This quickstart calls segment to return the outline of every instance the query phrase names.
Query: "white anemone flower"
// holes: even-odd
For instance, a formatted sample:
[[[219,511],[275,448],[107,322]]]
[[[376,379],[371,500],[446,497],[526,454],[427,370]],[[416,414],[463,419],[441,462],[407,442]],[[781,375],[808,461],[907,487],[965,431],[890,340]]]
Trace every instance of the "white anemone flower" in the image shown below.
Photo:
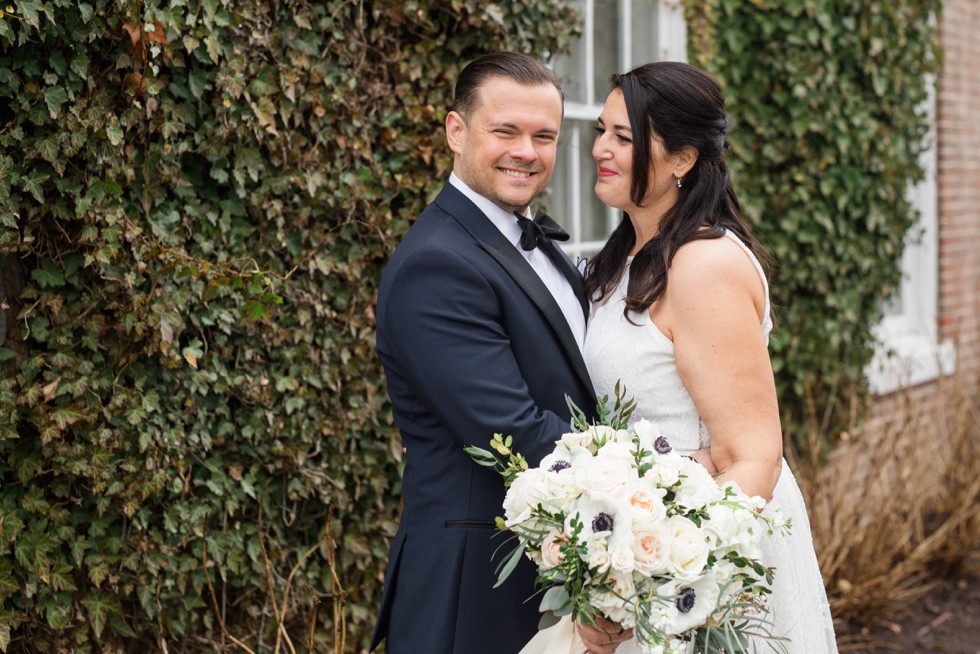
[[[717,607],[720,590],[717,579],[710,572],[691,582],[673,580],[662,585],[658,589],[656,594],[664,599],[654,606],[655,617],[654,621],[665,633],[678,634],[704,625]]]

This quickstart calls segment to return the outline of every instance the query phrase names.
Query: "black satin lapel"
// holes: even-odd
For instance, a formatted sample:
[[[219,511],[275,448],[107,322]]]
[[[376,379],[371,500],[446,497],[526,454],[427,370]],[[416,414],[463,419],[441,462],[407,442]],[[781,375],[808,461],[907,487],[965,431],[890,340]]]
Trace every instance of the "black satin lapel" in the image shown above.
[[[528,262],[515,248],[505,241],[501,241],[501,248],[495,248],[482,241],[478,244],[493,257],[507,272],[542,312],[549,323],[555,331],[577,374],[595,398],[595,392],[582,353],[562,311],[551,293]]]
[[[582,307],[584,314],[587,320],[589,313],[589,307],[587,298],[585,293],[584,280],[582,275],[568,256],[554,241],[541,248],[547,252],[558,269],[569,282],[579,301]]]

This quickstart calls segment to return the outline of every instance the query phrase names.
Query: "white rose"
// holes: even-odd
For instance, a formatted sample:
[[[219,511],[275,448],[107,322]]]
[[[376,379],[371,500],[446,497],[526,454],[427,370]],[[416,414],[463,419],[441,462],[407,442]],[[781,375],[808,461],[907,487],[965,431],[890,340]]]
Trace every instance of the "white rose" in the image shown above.
[[[592,435],[588,432],[569,432],[563,434],[559,442],[571,451],[577,448],[590,449],[592,440]]]
[[[611,552],[610,559],[611,567],[617,571],[626,574],[632,573],[636,566],[635,565],[634,552],[630,549],[620,547]]]
[[[616,440],[616,431],[611,427],[604,425],[596,425],[588,427],[590,428],[585,432],[593,442],[608,442]]]
[[[662,501],[666,493],[664,489],[656,487],[649,478],[645,477],[634,481],[626,487],[624,498],[629,507],[634,524],[641,523],[653,523],[661,521],[666,518],[666,507]]]
[[[634,561],[636,569],[648,576],[662,574],[667,571],[670,551],[669,539],[666,531],[661,525],[651,524],[634,529],[633,548]]]
[[[665,488],[669,488],[677,484],[680,474],[676,459],[669,459],[666,457],[658,457],[650,470],[644,475],[644,479],[648,479],[657,486]]]
[[[610,620],[622,624],[626,629],[635,626],[635,616],[633,604],[635,600],[636,591],[632,575],[611,572],[605,580],[613,586],[609,593],[596,593],[591,599],[591,604]]]
[[[715,481],[705,467],[693,459],[688,457],[680,456],[677,462],[681,475],[687,479],[689,483],[711,488],[719,498],[724,496],[724,491]]]
[[[706,534],[687,519],[679,516],[668,518],[665,524],[670,544],[670,552],[667,563],[669,571],[681,580],[692,580],[698,577],[704,568],[710,551]]]
[[[532,508],[526,505],[520,513],[513,514],[510,512],[505,512],[505,526],[509,529],[517,531],[522,531],[515,528],[519,527],[532,518]]]
[[[596,570],[600,574],[608,571],[611,566],[611,558],[609,552],[603,548],[594,548],[596,549],[589,551],[588,562],[589,567]]]
[[[596,458],[620,462],[625,466],[632,466],[635,464],[634,449],[631,444],[622,442],[609,442],[597,451]]]
[[[576,481],[580,489],[593,494],[603,494],[620,497],[627,483],[635,474],[635,469],[621,461],[616,459],[596,458],[586,461],[577,462],[574,468]]]
[[[505,519],[509,522],[516,520],[518,516],[526,514],[529,510],[534,509],[540,502],[549,503],[549,487],[548,472],[539,468],[531,468],[517,475],[513,483],[507,491],[503,504]]]

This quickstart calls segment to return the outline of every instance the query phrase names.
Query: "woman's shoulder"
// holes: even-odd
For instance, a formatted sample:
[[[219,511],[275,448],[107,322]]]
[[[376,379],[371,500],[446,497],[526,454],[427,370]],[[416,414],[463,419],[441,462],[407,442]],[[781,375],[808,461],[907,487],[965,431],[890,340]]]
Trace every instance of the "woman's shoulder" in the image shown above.
[[[678,248],[671,263],[671,273],[680,272],[695,274],[699,272],[733,274],[746,271],[754,273],[756,268],[750,253],[736,238],[731,236],[727,234],[714,238],[703,238],[689,241]]]
[[[732,237],[726,235],[716,238],[692,240],[678,248],[671,263],[668,281],[668,285],[681,292],[698,291],[697,295],[701,297],[711,294],[712,289],[715,293],[727,293],[736,288],[747,291],[754,296],[757,294],[761,296],[765,291],[760,271],[751,253]]]

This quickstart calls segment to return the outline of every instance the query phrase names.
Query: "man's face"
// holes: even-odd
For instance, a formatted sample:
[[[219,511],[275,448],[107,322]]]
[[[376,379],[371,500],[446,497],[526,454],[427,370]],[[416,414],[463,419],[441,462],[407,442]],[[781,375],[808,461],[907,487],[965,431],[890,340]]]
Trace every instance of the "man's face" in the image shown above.
[[[553,172],[563,107],[559,91],[552,85],[525,86],[503,77],[493,77],[479,88],[479,102],[469,111],[468,122],[457,112],[450,112],[446,120],[447,139],[454,154],[454,173],[473,190],[506,210],[522,212],[546,186]]]

